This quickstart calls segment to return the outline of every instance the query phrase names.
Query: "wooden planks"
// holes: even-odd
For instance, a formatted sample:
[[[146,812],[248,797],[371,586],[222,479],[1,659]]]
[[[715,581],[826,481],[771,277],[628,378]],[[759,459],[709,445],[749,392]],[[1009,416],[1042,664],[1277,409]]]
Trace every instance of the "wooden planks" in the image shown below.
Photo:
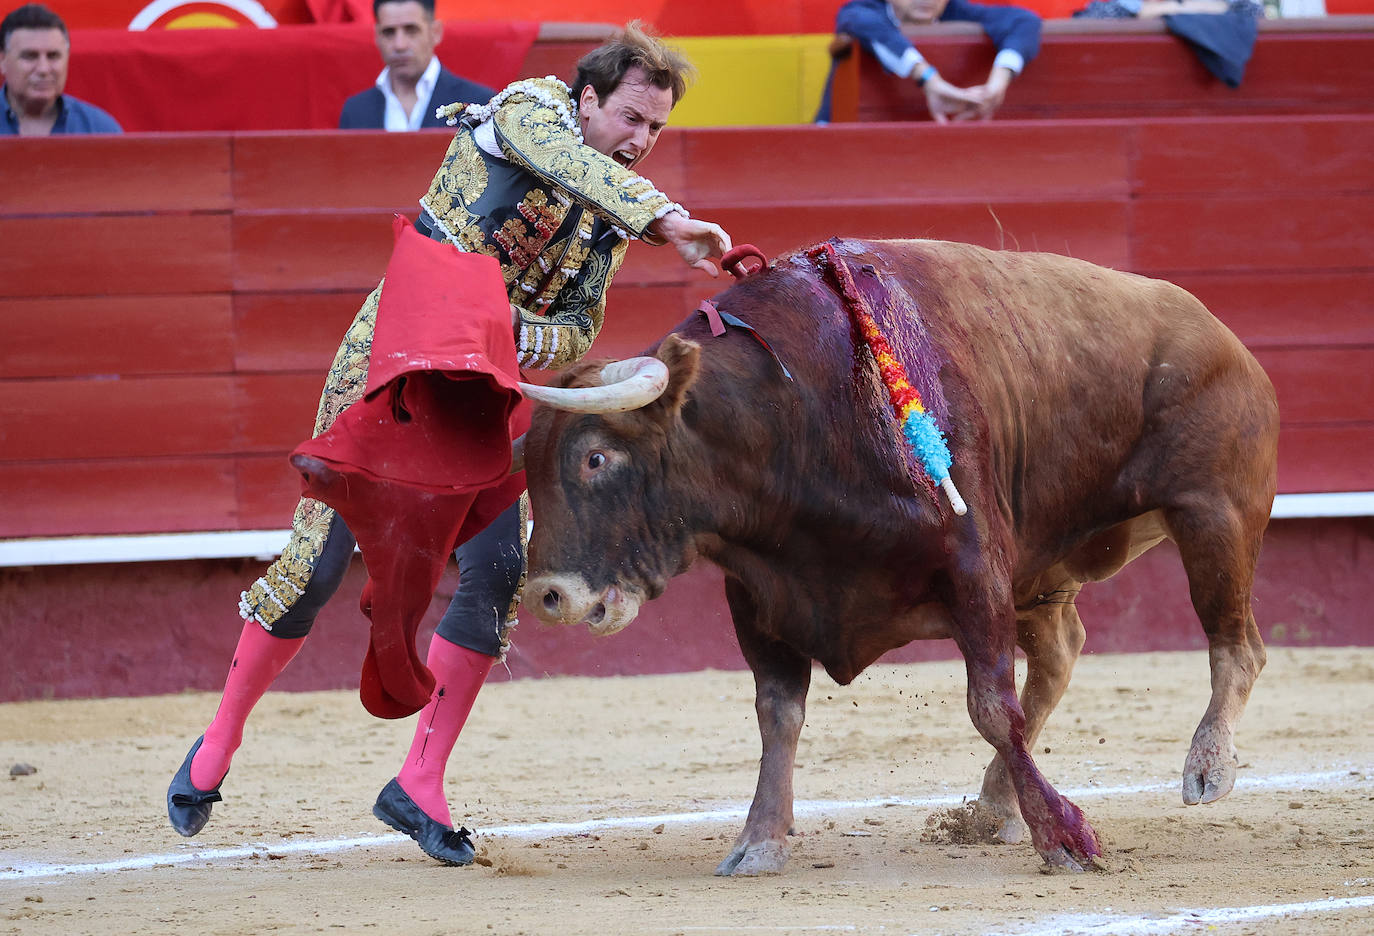
[[[47,138],[10,138],[0,150],[0,178],[6,180],[0,202],[0,217],[18,215],[83,214],[117,212],[226,211],[231,207],[230,172],[230,137],[170,135],[149,138],[77,135],[62,140],[59,147]]]
[[[227,294],[0,299],[0,319],[6,339],[0,343],[0,374],[9,379],[20,378],[172,374],[227,373],[234,367],[231,303]]]
[[[1236,116],[1266,114],[1342,114],[1374,112],[1371,60],[1374,49],[1374,18],[1353,16],[1347,20],[1261,21],[1259,38],[1240,87],[1230,88],[1207,72],[1185,42],[1167,33],[1162,21],[1046,21],[1041,51],[1010,88],[998,120],[1039,119]],[[836,72],[836,119],[869,122],[927,120],[923,94],[913,83],[888,74],[873,59],[856,49],[857,62]],[[947,79],[962,87],[985,82],[995,52],[992,44],[973,23],[942,23],[909,31],[909,37]]]
[[[7,335],[0,362],[0,536],[285,527],[300,486],[284,455],[310,433],[325,371],[349,322],[386,267],[393,211],[411,213],[447,145],[447,135],[260,133],[19,142],[0,153],[0,167],[27,181],[0,209],[0,325]],[[1374,244],[1373,114],[1339,116],[1015,121],[969,126],[895,125],[678,130],[665,135],[646,170],[663,191],[773,256],[834,235],[944,238],[1018,250],[1049,250],[1171,279],[1194,292],[1255,351],[1277,386],[1284,419],[1280,479],[1284,491],[1374,490]],[[731,280],[709,280],[685,267],[671,248],[634,245],[612,289],[598,355],[637,354]],[[46,160],[61,168],[62,185],[28,167]]]

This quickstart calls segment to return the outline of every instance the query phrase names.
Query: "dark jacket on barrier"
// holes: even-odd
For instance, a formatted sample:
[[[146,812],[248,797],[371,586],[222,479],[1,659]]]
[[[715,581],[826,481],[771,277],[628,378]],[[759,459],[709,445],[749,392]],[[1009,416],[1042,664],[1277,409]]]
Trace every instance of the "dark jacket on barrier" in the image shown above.
[[[435,115],[436,108],[453,103],[482,104],[497,93],[490,88],[463,78],[441,68],[434,90],[424,111],[421,128],[443,128],[447,124]],[[374,86],[348,98],[343,107],[339,121],[339,129],[384,129],[386,100],[381,90]]]

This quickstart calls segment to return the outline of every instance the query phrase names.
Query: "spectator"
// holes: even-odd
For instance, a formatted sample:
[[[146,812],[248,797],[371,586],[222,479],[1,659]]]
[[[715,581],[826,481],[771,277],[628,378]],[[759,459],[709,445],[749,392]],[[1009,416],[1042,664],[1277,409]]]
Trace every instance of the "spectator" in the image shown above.
[[[1041,22],[1035,13],[1018,7],[985,5],[967,0],[850,0],[837,12],[836,32],[854,37],[889,73],[914,80],[924,93],[932,118],[942,125],[950,120],[991,119],[1004,101],[1007,87],[1039,51]],[[970,21],[980,24],[999,50],[984,84],[962,89],[944,80],[904,35],[903,27],[938,22]],[[828,122],[830,106],[829,83],[817,121]]]
[[[60,134],[119,133],[123,130],[112,116],[100,108],[64,93],[70,55],[70,39],[66,25],[56,13],[41,4],[26,4],[9,13],[0,24],[0,73],[4,79],[4,119],[0,126],[0,135],[41,136]]]
[[[388,131],[411,131],[426,127],[440,127],[445,124],[435,114],[436,105],[452,103],[486,103],[495,93],[493,89],[462,78],[443,68],[434,52],[442,37],[443,23],[435,18],[435,0],[374,0],[375,40],[385,66],[372,87],[349,98],[344,104],[339,121],[340,129],[384,129]]]

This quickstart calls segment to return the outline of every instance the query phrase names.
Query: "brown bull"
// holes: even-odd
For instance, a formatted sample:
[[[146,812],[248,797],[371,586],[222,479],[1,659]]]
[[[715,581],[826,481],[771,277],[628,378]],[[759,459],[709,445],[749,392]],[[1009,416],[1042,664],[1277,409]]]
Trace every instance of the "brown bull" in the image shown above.
[[[915,639],[953,638],[966,660],[971,720],[997,753],[985,774],[981,798],[1004,818],[1003,837],[1014,841],[1027,827],[1036,850],[1049,864],[1081,868],[1101,853],[1084,815],[1042,776],[1029,751],[1065,688],[1086,635],[1073,602],[1083,583],[1102,580],[1167,536],[1177,543],[1210,651],[1212,695],[1184,763],[1183,800],[1190,804],[1215,800],[1233,788],[1237,762],[1232,733],[1266,657],[1250,608],[1253,573],[1274,496],[1278,414],[1271,383],[1241,343],[1191,295],[1170,284],[1055,255],[1002,252],[934,241],[834,241],[838,257],[944,428],[968,514],[958,517],[905,451],[872,356],[815,251],[793,254],[715,297],[716,306],[750,324],[777,354],[738,327],[715,339],[701,316],[685,321],[656,348],[670,375],[664,396],[640,410],[608,415],[574,415],[539,407],[525,448],[535,521],[524,604],[547,622],[585,623],[599,634],[617,631],[700,555],[722,568],[738,641],[755,678],[763,749],[757,791],[744,828],[717,874],[758,874],[782,869],[792,820],[792,774],[813,659],[844,685],[885,652]],[[1026,652],[1029,672],[1018,701],[1012,664],[1017,644]],[[568,387],[597,383],[596,371],[586,365],[564,378]]]

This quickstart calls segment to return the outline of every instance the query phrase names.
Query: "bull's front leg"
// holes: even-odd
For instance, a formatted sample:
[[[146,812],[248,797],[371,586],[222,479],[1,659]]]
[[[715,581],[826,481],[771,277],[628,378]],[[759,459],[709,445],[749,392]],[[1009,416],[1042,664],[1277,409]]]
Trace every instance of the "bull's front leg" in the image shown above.
[[[995,599],[1005,591],[995,588],[977,588],[982,600],[966,593],[967,614],[963,615],[956,639],[965,658],[968,678],[967,698],[970,715],[980,734],[994,747],[1007,769],[1024,819],[1036,849],[1048,865],[1076,870],[1092,865],[1101,852],[1096,834],[1078,807],[1057,792],[1038,770],[1029,751],[1027,721],[1016,694],[1014,672],[1015,614],[1008,596],[1004,603]]]
[[[1025,717],[1024,742],[1032,750],[1046,721],[1063,696],[1085,640],[1085,631],[1073,602],[1081,586],[1067,581],[1044,603],[1023,614],[1018,622],[1018,643],[1027,655],[1027,673],[1020,700]],[[1002,820],[996,836],[1003,842],[1014,844],[1025,840],[1028,830],[1020,814],[1018,799],[1006,761],[996,754],[985,773],[979,800]]]
[[[755,675],[756,709],[762,743],[758,783],[746,822],[730,852],[714,871],[715,875],[752,876],[781,873],[791,852],[786,839],[793,826],[793,775],[797,746],[805,715],[805,704],[811,675],[811,661],[788,646],[757,633],[752,602],[738,584],[728,581],[726,590],[742,652]]]

